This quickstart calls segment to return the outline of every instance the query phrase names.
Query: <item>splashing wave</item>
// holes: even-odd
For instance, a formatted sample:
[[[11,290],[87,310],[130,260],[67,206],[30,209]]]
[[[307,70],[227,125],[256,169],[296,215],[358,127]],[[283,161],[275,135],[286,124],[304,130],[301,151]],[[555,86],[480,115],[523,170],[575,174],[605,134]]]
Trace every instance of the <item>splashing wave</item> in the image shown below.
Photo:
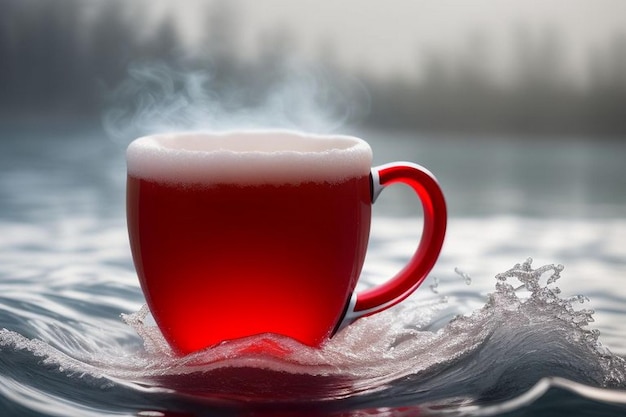
[[[249,402],[327,402],[341,399],[358,404],[386,391],[392,398],[410,398],[412,404],[463,398],[463,404],[511,401],[535,394],[548,386],[568,381],[580,395],[595,394],[591,387],[622,388],[626,387],[626,362],[602,346],[598,340],[598,332],[587,327],[593,320],[593,311],[578,307],[585,297],[563,298],[555,284],[564,268],[559,265],[548,265],[533,269],[530,259],[496,276],[495,291],[489,294],[486,304],[469,315],[453,317],[445,326],[435,329],[434,324],[447,305],[445,299],[427,302],[410,301],[389,311],[357,321],[318,349],[307,347],[287,338],[266,334],[224,343],[216,347],[178,358],[169,348],[156,327],[147,323],[148,310],[145,306],[137,312],[123,317],[124,321],[142,337],[143,348],[136,343],[107,344],[102,340],[89,346],[74,335],[66,334],[53,344],[4,329],[0,331],[0,348],[28,352],[67,374],[101,378],[138,389],[151,389],[209,401],[230,400]]]

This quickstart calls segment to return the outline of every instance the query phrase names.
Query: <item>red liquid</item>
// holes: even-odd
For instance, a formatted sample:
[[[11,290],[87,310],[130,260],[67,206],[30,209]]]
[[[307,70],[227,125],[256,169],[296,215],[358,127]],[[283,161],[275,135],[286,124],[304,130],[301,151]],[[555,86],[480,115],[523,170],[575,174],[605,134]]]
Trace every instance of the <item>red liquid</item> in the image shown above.
[[[152,313],[166,339],[177,353],[188,353],[229,339],[269,332],[287,335],[309,345],[318,345],[331,334],[358,279],[364,260],[369,233],[371,206],[369,176],[354,178],[338,184],[319,183],[249,186],[227,185],[182,185],[159,183],[128,176],[127,210],[132,252],[141,285]]]

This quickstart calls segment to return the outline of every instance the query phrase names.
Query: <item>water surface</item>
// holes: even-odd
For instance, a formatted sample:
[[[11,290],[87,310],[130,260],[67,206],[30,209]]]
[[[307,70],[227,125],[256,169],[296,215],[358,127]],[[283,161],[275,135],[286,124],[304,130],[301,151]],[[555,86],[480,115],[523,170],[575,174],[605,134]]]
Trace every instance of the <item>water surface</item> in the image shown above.
[[[130,257],[124,215],[124,147],[95,132],[21,132],[1,132],[0,176],[0,409],[3,415],[63,416],[146,415],[379,415],[383,416],[442,415],[623,415],[626,411],[626,367],[622,358],[626,353],[626,291],[620,283],[626,272],[626,169],[619,159],[626,149],[621,143],[577,140],[535,142],[396,136],[372,132],[362,136],[371,142],[378,163],[401,159],[423,163],[437,175],[448,198],[451,222],[441,259],[422,288],[397,308],[353,324],[318,351],[270,334],[243,340],[183,358],[173,356],[146,314]],[[414,197],[401,188],[386,190],[376,205],[372,237],[361,288],[382,281],[401,268],[417,243],[421,221]]]

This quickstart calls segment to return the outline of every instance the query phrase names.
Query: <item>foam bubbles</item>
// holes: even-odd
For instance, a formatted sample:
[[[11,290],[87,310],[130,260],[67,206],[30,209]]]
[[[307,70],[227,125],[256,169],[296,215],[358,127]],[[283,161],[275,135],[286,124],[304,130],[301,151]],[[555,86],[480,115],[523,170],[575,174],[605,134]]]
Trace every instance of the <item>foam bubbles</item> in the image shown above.
[[[269,184],[298,184],[304,182],[340,182],[348,178],[364,176],[369,173],[372,160],[372,150],[366,142],[355,137],[339,135],[329,136],[307,134],[285,131],[260,131],[237,131],[217,133],[199,132],[189,132],[162,134],[139,138],[130,144],[127,150],[128,173],[133,176],[161,182],[202,184],[239,184],[246,185]]]

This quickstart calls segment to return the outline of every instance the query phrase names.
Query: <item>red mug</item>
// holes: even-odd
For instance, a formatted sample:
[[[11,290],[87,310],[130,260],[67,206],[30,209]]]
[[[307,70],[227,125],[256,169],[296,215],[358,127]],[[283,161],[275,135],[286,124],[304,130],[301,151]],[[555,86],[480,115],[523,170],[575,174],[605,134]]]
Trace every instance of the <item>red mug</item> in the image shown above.
[[[218,133],[187,132],[146,136],[133,141],[127,149],[127,220],[133,260],[149,308],[164,337],[177,354],[185,354],[206,348],[227,340],[265,333],[285,335],[311,346],[319,346],[339,329],[357,319],[391,307],[411,294],[424,280],[438,258],[444,239],[447,218],[445,200],[436,180],[429,171],[415,164],[402,162],[371,168],[372,152],[366,141],[350,136],[325,136],[282,131],[241,131]],[[369,236],[372,203],[385,186],[399,182],[410,186],[422,201],[424,222],[421,240],[416,251],[404,269],[384,284],[355,294],[354,290],[364,262]]]

